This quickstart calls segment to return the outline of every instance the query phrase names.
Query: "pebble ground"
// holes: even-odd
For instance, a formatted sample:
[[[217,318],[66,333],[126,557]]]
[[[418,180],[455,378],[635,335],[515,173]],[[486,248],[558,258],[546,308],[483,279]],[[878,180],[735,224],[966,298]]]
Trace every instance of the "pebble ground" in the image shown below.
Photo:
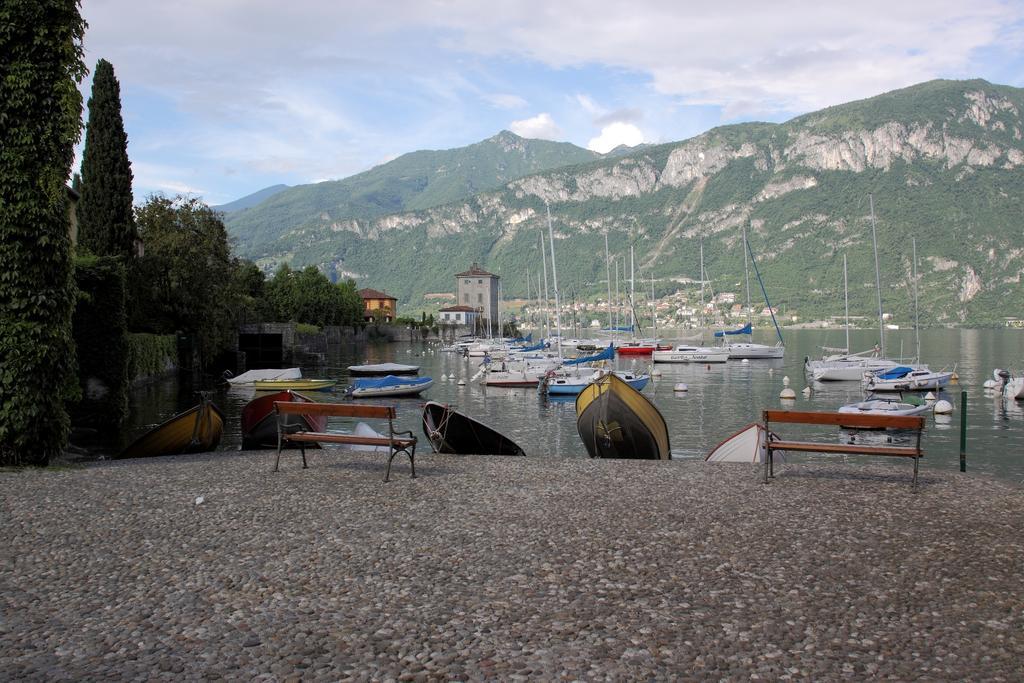
[[[789,680],[1022,680],[1024,661],[1024,492],[1019,485],[966,474],[923,470],[919,492],[912,493],[910,462],[869,465],[824,460],[804,465],[785,465],[771,485],[761,485],[758,470],[743,465],[421,455],[415,481],[397,458],[391,483],[381,483],[382,459],[373,453],[313,453],[304,472],[290,453],[282,472],[272,474],[273,452],[251,452],[99,463],[73,468],[0,472],[0,680],[570,680],[610,679]]]

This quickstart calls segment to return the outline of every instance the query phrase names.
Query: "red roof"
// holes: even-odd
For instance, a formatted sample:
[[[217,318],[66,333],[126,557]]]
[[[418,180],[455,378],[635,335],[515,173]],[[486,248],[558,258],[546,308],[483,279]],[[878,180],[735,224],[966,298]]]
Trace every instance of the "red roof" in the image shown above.
[[[481,276],[498,278],[499,276],[493,274],[482,269],[477,263],[473,263],[469,271],[456,274],[456,277],[468,277]]]
[[[440,309],[438,310],[441,312],[479,312],[478,309],[463,305],[457,305]]]
[[[362,299],[387,299],[397,301],[397,298],[371,288],[358,289],[358,293]]]

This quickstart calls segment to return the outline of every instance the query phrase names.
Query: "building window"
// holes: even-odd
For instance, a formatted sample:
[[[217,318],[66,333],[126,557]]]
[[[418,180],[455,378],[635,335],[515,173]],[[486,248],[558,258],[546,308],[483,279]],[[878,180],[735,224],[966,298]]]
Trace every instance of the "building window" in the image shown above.
[[[483,295],[482,293],[478,293],[477,295],[477,299],[478,303],[482,303],[483,301]]]
[[[449,320],[449,313],[444,313],[444,320]]]
[[[482,284],[483,282],[483,280],[482,279],[478,279],[478,284]]]
[[[471,284],[471,280],[467,279],[464,281],[466,282],[464,283],[468,285]]]
[[[464,293],[464,303],[468,304],[469,302],[469,293]]]

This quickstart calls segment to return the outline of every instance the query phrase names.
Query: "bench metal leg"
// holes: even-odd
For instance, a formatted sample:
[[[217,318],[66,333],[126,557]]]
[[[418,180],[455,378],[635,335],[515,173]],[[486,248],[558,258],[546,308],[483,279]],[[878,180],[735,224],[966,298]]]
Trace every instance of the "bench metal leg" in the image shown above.
[[[408,456],[410,460],[411,472],[411,478],[416,478],[414,459],[415,445],[413,445],[412,450],[402,449],[392,450],[391,454],[388,460],[385,476],[383,480],[385,482],[389,481],[390,472],[393,459],[399,452],[405,452]]]
[[[774,478],[774,455],[772,454],[769,458],[769,473],[771,478]]]
[[[308,467],[306,458],[304,442],[300,441],[300,448],[302,457],[303,465],[303,469],[307,469]]]
[[[764,463],[764,478],[763,483],[768,485],[769,473],[769,463],[772,457],[772,453],[769,447],[766,451]]]
[[[914,456],[914,471],[913,484],[912,488],[916,493],[918,485],[918,480],[919,458]]]

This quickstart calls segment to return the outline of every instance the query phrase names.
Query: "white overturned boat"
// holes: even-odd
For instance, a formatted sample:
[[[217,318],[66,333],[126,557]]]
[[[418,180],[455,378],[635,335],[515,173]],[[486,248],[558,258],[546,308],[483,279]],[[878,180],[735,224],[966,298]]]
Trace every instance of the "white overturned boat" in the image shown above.
[[[867,390],[873,392],[918,391],[941,389],[952,380],[953,371],[933,371],[925,367],[916,369],[908,366],[898,366],[882,373],[870,373],[863,375],[862,386]]]
[[[393,363],[384,363],[380,364],[372,364],[366,365],[348,366],[348,370],[353,376],[396,375],[411,375],[418,374],[421,366],[416,366]]]
[[[231,386],[240,387],[253,387],[257,381],[278,380],[294,380],[302,377],[301,368],[276,369],[262,369],[250,370],[236,377],[227,377],[226,380]]]
[[[432,386],[434,380],[429,377],[401,377],[389,375],[382,378],[368,378],[356,379],[345,392],[355,398],[411,396],[418,394]]]
[[[718,445],[705,458],[706,462],[715,462],[764,463],[768,435],[763,424],[754,423],[747,426]],[[773,457],[784,462],[783,451],[775,451]],[[775,439],[775,435],[771,434],[770,438]]]
[[[702,347],[686,345],[678,345],[669,350],[657,350],[653,352],[653,362],[658,363],[725,363],[729,357],[729,351],[722,347]]]

